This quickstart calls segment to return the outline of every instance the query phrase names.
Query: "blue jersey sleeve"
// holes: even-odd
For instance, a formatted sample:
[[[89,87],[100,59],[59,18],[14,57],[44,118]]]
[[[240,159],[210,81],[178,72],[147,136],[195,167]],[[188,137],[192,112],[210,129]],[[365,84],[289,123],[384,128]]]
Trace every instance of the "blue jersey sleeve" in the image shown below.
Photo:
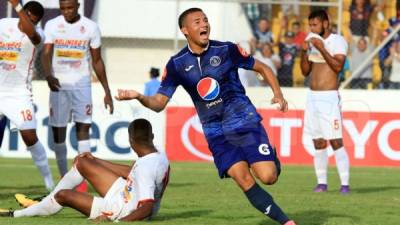
[[[159,88],[157,92],[170,98],[171,98],[174,93],[176,89],[179,84],[176,81],[177,74],[174,63],[172,57],[167,64],[167,65],[164,70],[161,83]]]
[[[254,56],[249,55],[246,51],[237,44],[230,43],[232,44],[230,45],[229,46],[230,56],[234,65],[240,68],[246,69],[249,70],[253,69],[253,68],[255,61],[253,57]]]

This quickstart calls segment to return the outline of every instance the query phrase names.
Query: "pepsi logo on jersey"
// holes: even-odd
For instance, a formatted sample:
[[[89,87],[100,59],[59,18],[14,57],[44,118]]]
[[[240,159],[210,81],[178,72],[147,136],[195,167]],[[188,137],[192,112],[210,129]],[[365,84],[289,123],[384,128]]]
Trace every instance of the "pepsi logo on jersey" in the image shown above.
[[[197,85],[197,90],[200,97],[204,100],[209,101],[213,100],[218,97],[220,89],[218,82],[214,79],[209,77],[207,77],[200,80]]]

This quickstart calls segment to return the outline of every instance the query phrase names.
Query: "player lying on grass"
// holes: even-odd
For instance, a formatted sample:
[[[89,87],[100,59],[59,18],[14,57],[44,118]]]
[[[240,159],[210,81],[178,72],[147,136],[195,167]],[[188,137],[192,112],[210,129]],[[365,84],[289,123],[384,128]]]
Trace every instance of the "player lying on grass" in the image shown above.
[[[0,216],[16,217],[35,216],[43,216],[52,215],[58,212],[65,206],[73,208],[92,219],[100,221],[106,220],[119,221],[129,221],[149,219],[155,215],[158,211],[163,194],[169,179],[169,163],[164,153],[158,152],[153,143],[153,136],[151,124],[146,119],[136,119],[129,126],[129,140],[131,146],[139,157],[131,166],[122,165],[113,163],[96,158],[89,153],[85,153],[76,157],[72,169],[62,178],[53,191],[40,202],[24,209],[12,211],[13,210],[0,210]],[[83,179],[87,179],[98,193],[102,197],[95,197],[86,193],[77,192],[73,189],[82,182]]]

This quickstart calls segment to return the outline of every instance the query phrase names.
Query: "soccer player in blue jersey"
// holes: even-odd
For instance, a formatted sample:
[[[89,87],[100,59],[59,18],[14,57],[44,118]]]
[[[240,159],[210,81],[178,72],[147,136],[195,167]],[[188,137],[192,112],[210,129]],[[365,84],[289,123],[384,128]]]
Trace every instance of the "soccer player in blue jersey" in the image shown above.
[[[272,88],[274,96],[270,102],[279,104],[279,110],[287,112],[287,103],[283,96],[278,83],[270,68],[249,55],[238,46],[230,42],[209,41],[210,25],[207,17],[200,8],[190,8],[182,13],[179,18],[180,29],[187,39],[188,45],[177,54],[171,58],[167,64],[158,93],[152,96],[145,96],[134,90],[118,90],[117,100],[125,100],[136,99],[146,107],[158,112],[164,109],[178,86],[182,85],[191,97],[201,121],[206,138],[214,158],[214,162],[221,178],[231,177],[243,191],[253,206],[263,213],[281,224],[294,225],[294,221],[290,220],[274,201],[271,195],[260,187],[256,182],[254,176],[258,178],[263,184],[273,184],[277,181],[280,171],[280,164],[275,151],[269,142],[267,134],[261,123],[262,119],[247,96],[238,76],[238,68],[250,69],[260,73]]]

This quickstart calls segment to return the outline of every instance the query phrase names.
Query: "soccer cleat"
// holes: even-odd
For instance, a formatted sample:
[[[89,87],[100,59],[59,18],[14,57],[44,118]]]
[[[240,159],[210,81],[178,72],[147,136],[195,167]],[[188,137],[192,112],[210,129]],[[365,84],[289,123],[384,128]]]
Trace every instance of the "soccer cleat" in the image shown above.
[[[344,195],[346,195],[350,193],[350,189],[349,185],[342,185],[340,189],[340,193]]]
[[[14,196],[16,200],[21,207],[26,208],[35,204],[39,203],[39,201],[34,199],[32,199],[23,194],[15,194]]]
[[[316,193],[318,193],[327,192],[328,188],[327,184],[318,184],[314,189],[313,191]]]
[[[0,217],[14,217],[14,211],[10,209],[0,209]]]
[[[296,223],[292,220],[288,221],[283,225],[296,225]]]
[[[275,156],[274,161],[277,171],[277,172],[278,178],[281,172],[281,164],[277,154],[276,147],[273,147],[272,151],[274,156]]]

